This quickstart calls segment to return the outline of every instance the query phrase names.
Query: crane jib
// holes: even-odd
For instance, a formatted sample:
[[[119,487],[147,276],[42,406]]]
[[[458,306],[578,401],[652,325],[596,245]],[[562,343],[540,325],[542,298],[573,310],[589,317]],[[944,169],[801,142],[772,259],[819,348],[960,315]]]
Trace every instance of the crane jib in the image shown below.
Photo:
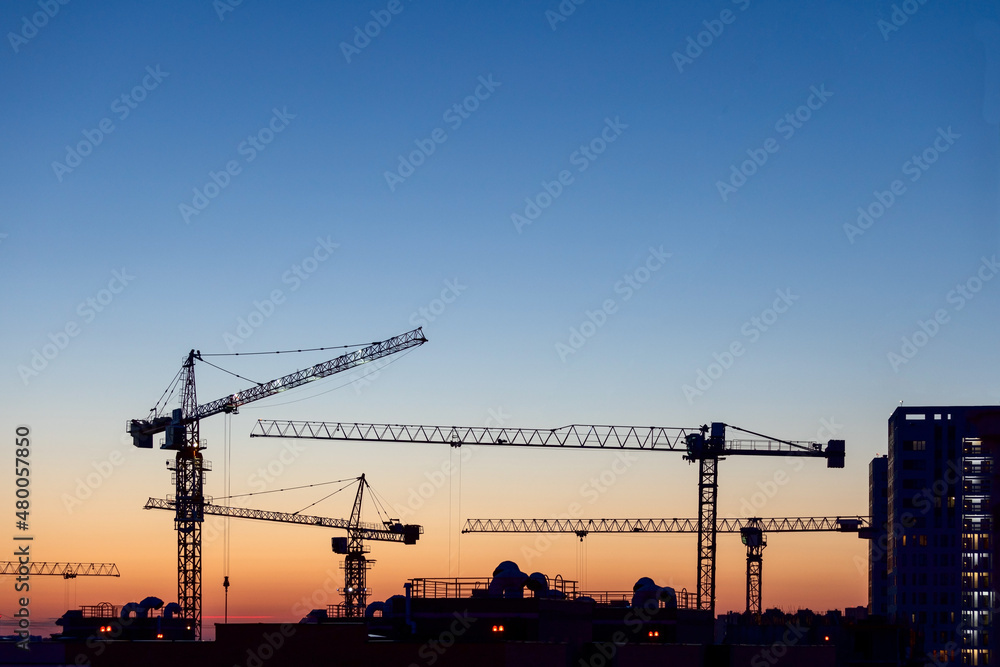
[[[465,445],[492,445],[551,448],[561,447],[647,451],[677,451],[692,461],[738,455],[826,458],[828,468],[843,468],[845,456],[844,440],[830,440],[826,444],[772,439],[730,440],[706,437],[697,429],[674,427],[653,427],[574,424],[553,429],[506,427],[473,427],[275,420],[258,420],[251,433],[251,437],[297,438],[430,444],[447,444],[454,447]]]
[[[133,438],[134,447],[152,448],[154,434],[168,432],[164,449],[179,449],[183,440],[183,427],[195,421],[217,414],[237,412],[240,406],[274,395],[387,356],[421,345],[427,341],[420,327],[405,333],[321,363],[199,406],[190,414],[184,415],[176,409],[172,416],[157,416],[150,419],[128,421],[126,430]]]

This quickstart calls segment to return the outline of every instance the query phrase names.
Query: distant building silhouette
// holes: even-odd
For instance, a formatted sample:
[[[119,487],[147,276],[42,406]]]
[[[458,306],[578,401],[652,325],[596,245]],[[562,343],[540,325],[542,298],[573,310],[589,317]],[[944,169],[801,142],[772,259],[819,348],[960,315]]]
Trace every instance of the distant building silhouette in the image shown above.
[[[916,630],[916,658],[924,658],[937,664],[994,665],[1000,655],[991,649],[992,617],[996,602],[993,545],[994,488],[998,488],[993,461],[1000,446],[1000,407],[900,407],[889,417],[888,458],[876,458],[870,463],[870,510],[874,530],[885,529],[870,542],[869,581],[869,607],[873,614],[885,613],[891,621],[908,623]],[[884,577],[887,585],[884,596],[880,584]]]
[[[888,618],[888,590],[889,584],[887,563],[888,549],[888,539],[886,526],[890,524],[888,512],[888,455],[883,455],[872,460],[869,467],[869,501],[871,526],[874,534],[868,543],[869,547],[868,561],[869,569],[869,614]]]

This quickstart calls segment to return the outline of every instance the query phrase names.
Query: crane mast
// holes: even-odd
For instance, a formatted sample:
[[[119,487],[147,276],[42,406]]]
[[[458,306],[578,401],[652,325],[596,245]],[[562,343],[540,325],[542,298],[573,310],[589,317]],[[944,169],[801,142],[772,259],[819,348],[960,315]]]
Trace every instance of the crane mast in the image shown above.
[[[365,545],[358,527],[361,521],[361,510],[365,486],[364,474],[362,475],[357,491],[351,515],[346,546],[342,553],[346,557],[343,566],[345,574],[344,600],[346,615],[350,617],[362,617],[367,604],[367,572],[373,561],[368,561],[365,554],[368,550]],[[341,553],[338,549],[340,542],[333,540],[333,548],[336,553]]]
[[[200,420],[220,413],[238,413],[239,406],[274,395],[422,344],[427,341],[421,328],[370,345],[330,360],[204,404],[198,405],[195,377],[195,361],[201,359],[201,351],[191,350],[183,363],[180,376],[182,405],[168,416],[153,412],[147,419],[129,420],[126,431],[133,437],[133,445],[140,448],[152,448],[154,434],[166,433],[162,449],[177,451],[173,463],[167,465],[174,475],[175,493],[175,528],[177,535],[178,602],[185,617],[190,620],[197,639],[201,637],[202,615],[202,525],[204,513],[204,491],[205,473],[211,468],[201,454]]]
[[[830,468],[844,468],[845,446],[844,440],[831,440],[826,444],[781,440],[722,423],[715,423],[695,429],[660,427],[591,425],[576,424],[552,429],[497,427],[473,427],[298,421],[259,420],[251,433],[251,437],[303,438],[336,440],[447,444],[455,448],[465,444],[574,449],[589,448],[648,451],[671,451],[683,453],[686,460],[699,463],[698,565],[698,608],[715,612],[715,570],[717,531],[718,462],[732,455],[823,457]],[[760,439],[726,440],[726,427],[755,436]]]

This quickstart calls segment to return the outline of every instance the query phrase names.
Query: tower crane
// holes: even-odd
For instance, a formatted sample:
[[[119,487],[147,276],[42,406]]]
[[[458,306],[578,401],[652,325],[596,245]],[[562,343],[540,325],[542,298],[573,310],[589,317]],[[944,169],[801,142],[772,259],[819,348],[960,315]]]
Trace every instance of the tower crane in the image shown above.
[[[855,533],[863,538],[870,537],[870,519],[863,516],[842,517],[765,518],[720,518],[716,520],[716,533],[738,533],[747,549],[746,594],[746,611],[757,616],[762,613],[762,553],[767,544],[765,532],[836,532]],[[657,533],[698,533],[698,519],[468,519],[462,533],[573,533],[581,539],[592,533],[625,533],[634,534]]]
[[[65,579],[71,579],[81,576],[105,576],[120,577],[116,563],[47,562],[30,562],[28,576],[61,576]],[[26,574],[19,571],[23,565],[16,561],[0,561],[0,575],[11,575]]]
[[[332,537],[332,549],[334,553],[345,555],[344,609],[346,617],[363,617],[367,602],[366,572],[375,563],[364,555],[371,550],[364,543],[370,541],[400,542],[407,545],[415,545],[424,529],[419,525],[401,524],[398,520],[386,519],[381,525],[361,522],[361,512],[364,490],[370,487],[363,473],[358,479],[358,487],[353,506],[350,519],[337,519],[291,513],[243,508],[205,503],[202,507],[203,514],[305,525],[346,530],[349,537]],[[149,498],[143,509],[177,510],[177,502],[165,499]]]
[[[203,359],[198,349],[189,352],[178,374],[181,388],[181,407],[167,416],[155,407],[147,418],[129,420],[126,431],[132,436],[134,446],[148,449],[153,447],[153,436],[159,433],[166,434],[160,448],[176,451],[175,460],[167,465],[175,477],[175,524],[178,548],[178,602],[186,619],[190,620],[197,638],[201,637],[201,616],[202,598],[201,525],[204,513],[204,475],[210,468],[203,459],[200,435],[200,420],[221,413],[237,413],[240,406],[274,395],[422,344],[426,342],[421,327],[408,332],[337,357],[333,359],[201,405],[197,401],[194,361]]]
[[[596,449],[680,452],[688,462],[697,462],[699,466],[698,571],[698,608],[710,611],[714,617],[718,473],[718,462],[728,456],[742,455],[763,456],[790,456],[824,458],[829,468],[844,468],[845,444],[843,440],[829,440],[825,446],[819,443],[781,440],[719,422],[697,428],[588,425],[573,425],[550,429],[503,427],[471,427],[259,420],[250,437],[266,437],[446,444],[456,448],[465,444],[577,449]],[[760,439],[726,440],[726,428],[755,436]]]

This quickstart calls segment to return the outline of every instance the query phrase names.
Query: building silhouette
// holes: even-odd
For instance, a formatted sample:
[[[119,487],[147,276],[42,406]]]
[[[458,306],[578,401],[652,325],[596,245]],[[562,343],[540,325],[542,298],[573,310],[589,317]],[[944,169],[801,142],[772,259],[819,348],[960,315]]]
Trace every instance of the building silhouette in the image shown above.
[[[869,552],[869,607],[873,614],[885,614],[892,622],[907,623],[915,630],[914,656],[940,664],[997,665],[997,652],[991,649],[992,617],[996,601],[993,546],[994,487],[998,489],[993,458],[1000,447],[1000,406],[974,407],[898,407],[888,420],[888,456],[875,458],[870,465],[870,511],[875,532]]]
[[[872,538],[868,543],[869,551],[868,555],[869,573],[869,610],[870,615],[888,618],[888,592],[889,584],[887,563],[888,547],[888,538],[886,526],[890,524],[888,516],[888,455],[883,455],[872,460],[869,466],[869,495],[870,521],[873,532]]]

